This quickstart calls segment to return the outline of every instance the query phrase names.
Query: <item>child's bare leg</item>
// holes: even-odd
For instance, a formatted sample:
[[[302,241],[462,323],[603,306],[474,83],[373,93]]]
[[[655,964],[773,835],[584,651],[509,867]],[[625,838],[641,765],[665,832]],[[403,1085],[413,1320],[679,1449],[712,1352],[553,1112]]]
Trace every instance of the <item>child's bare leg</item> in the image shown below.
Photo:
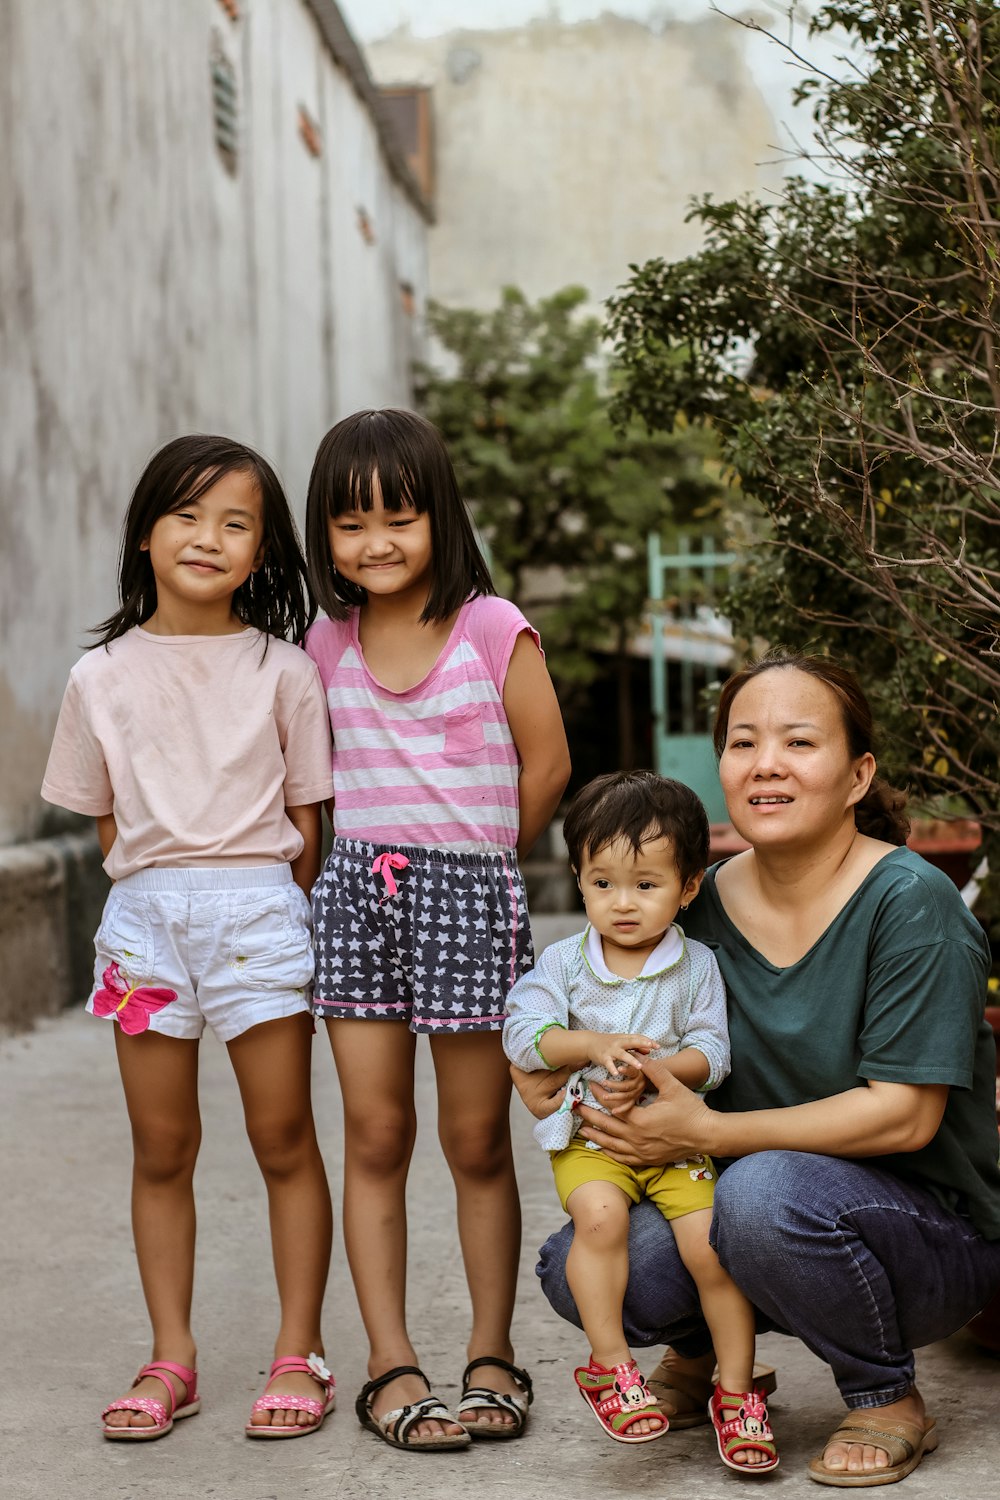
[[[321,1310],[331,1251],[332,1219],[328,1184],[315,1133],[310,1096],[312,1018],[304,1013],[256,1025],[227,1044],[243,1102],[247,1134],[267,1187],[272,1249],[282,1319],[275,1345],[275,1357],[322,1355]],[[322,1390],[309,1375],[292,1373],[277,1377],[268,1392],[318,1399]],[[305,1410],[289,1409],[255,1413],[250,1420],[256,1425],[314,1425],[317,1418]]]
[[[621,1313],[628,1276],[627,1242],[630,1201],[620,1188],[608,1182],[598,1180],[579,1185],[569,1196],[566,1206],[574,1222],[574,1236],[567,1260],[566,1273],[595,1360],[606,1367],[625,1362],[632,1357],[624,1333]]]
[[[197,1355],[190,1322],[194,1264],[195,1226],[193,1174],[201,1137],[197,1091],[198,1041],[174,1039],[151,1031],[128,1037],[115,1024],[115,1042],[133,1138],[132,1222],[136,1255],[153,1334],[152,1360],[167,1360],[193,1369]],[[107,1427],[154,1426],[153,1418],[143,1412],[115,1411],[105,1418]],[[124,1395],[164,1401],[163,1381],[148,1376]],[[180,1382],[167,1375],[178,1398],[184,1393]]]
[[[510,1074],[498,1031],[432,1037],[431,1048],[437,1077],[439,1138],[455,1184],[459,1235],[474,1317],[466,1354],[469,1361],[491,1355],[513,1362],[514,1353],[510,1338],[521,1238],[520,1206],[509,1130]],[[474,1384],[509,1395],[523,1394],[508,1373],[498,1366],[480,1366],[474,1373]],[[470,1408],[472,1421],[514,1425],[512,1415],[487,1408]]]
[[[592,1181],[576,1187],[566,1201],[574,1226],[573,1242],[566,1261],[566,1276],[591,1347],[593,1359],[606,1368],[626,1362],[631,1358],[622,1323],[622,1309],[628,1277],[628,1233],[630,1200],[618,1186],[604,1181]],[[635,1423],[632,1430],[639,1435],[659,1431],[663,1424],[661,1416],[654,1414]]]
[[[416,1133],[413,1084],[415,1038],[405,1022],[340,1019],[327,1024],[343,1097],[345,1156],[343,1223],[346,1248],[357,1298],[370,1345],[368,1372],[372,1379],[399,1365],[420,1365],[407,1332],[405,1314],[407,1229],[404,1191]],[[376,1393],[371,1407],[375,1416],[425,1398],[428,1390],[416,1376],[400,1376]],[[412,1431],[419,1437],[463,1431],[458,1425],[432,1420],[419,1423]]]
[[[671,1220],[671,1226],[681,1259],[697,1285],[702,1311],[712,1336],[722,1389],[734,1393],[748,1392],[752,1388],[755,1341],[755,1322],[753,1308],[722,1267],[709,1243],[709,1232],[712,1214],[710,1209],[703,1209]],[[767,1454],[751,1450],[734,1453],[734,1461],[751,1465],[768,1461]]]

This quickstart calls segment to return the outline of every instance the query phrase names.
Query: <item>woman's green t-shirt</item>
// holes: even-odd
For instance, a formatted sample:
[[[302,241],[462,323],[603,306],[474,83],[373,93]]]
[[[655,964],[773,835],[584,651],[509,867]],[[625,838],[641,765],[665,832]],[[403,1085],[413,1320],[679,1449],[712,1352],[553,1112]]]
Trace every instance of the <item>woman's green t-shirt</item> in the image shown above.
[[[741,1111],[794,1105],[845,1092],[869,1080],[950,1086],[944,1118],[933,1140],[919,1151],[865,1158],[904,1177],[917,1178],[948,1208],[968,1215],[987,1239],[1000,1238],[1000,1173],[995,1102],[995,1045],[984,1012],[990,953],[983,933],[947,877],[907,848],[900,848],[882,858],[802,960],[778,969],[753,948],[726,915],[718,896],[713,865],[683,924],[686,933],[715,950],[728,993],[733,1072],[709,1100],[722,1111]]]

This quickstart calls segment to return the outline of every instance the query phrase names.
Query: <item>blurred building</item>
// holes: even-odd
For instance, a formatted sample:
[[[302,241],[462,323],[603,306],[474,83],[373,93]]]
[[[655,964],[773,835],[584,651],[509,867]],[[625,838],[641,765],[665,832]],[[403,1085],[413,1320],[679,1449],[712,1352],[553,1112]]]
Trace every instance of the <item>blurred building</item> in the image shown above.
[[[657,18],[645,22],[614,15],[613,0],[598,18],[566,24],[551,14],[504,28],[476,29],[472,4],[467,28],[427,35],[403,25],[384,37],[366,40],[365,51],[375,78],[387,93],[414,168],[434,189],[437,219],[429,241],[431,295],[449,306],[492,306],[502,285],[515,284],[532,300],[571,284],[584,286],[598,304],[627,278],[629,265],[655,256],[676,259],[698,250],[702,233],[686,220],[690,199],[707,193],[720,200],[751,192],[759,196],[780,186],[783,175],[775,143],[783,134],[772,113],[773,80],[763,73],[753,34],[717,13],[686,22]]]
[[[118,533],[129,493],[151,451],[183,431],[222,431],[258,447],[277,465],[300,517],[314,448],[333,420],[361,406],[411,403],[410,371],[427,284],[428,196],[406,163],[380,96],[333,0],[43,0],[4,0],[0,13],[0,447],[0,961],[17,980],[0,1004],[0,1014],[52,1009],[85,989],[93,911],[104,891],[93,834],[39,801],[38,789],[67,673],[93,624],[114,608]]]

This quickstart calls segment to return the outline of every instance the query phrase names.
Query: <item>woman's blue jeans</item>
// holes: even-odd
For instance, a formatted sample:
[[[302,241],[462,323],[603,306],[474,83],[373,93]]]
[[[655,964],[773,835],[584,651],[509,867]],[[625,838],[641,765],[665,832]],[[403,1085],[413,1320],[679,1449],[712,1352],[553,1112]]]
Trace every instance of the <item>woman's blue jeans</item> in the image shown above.
[[[724,1268],[758,1310],[758,1331],[776,1330],[796,1336],[830,1366],[848,1408],[883,1406],[906,1396],[914,1380],[913,1349],[951,1335],[985,1305],[1000,1284],[1000,1241],[986,1241],[966,1218],[946,1211],[924,1188],[860,1161],[776,1150],[740,1158],[723,1172],[717,1184],[711,1238]],[[644,1199],[631,1211],[629,1241],[630,1272],[624,1307],[625,1335],[632,1346],[668,1343],[685,1357],[708,1353],[712,1342],[701,1316],[695,1285],[680,1261],[669,1225],[652,1203]],[[560,1315],[579,1325],[579,1318],[564,1274],[573,1228],[568,1223],[542,1246],[537,1272],[548,1300]]]

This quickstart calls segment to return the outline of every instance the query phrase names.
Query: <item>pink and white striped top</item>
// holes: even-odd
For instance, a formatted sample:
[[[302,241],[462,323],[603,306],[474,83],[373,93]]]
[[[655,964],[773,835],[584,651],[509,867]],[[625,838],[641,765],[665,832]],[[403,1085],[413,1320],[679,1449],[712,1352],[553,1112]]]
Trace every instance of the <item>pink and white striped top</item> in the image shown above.
[[[502,704],[504,680],[517,636],[527,629],[540,649],[540,639],[521,612],[510,602],[491,596],[471,599],[459,611],[449,639],[426,678],[403,692],[393,692],[377,680],[366,665],[359,640],[357,608],[342,623],[321,618],[307,634],[306,650],[317,665],[327,697],[333,734],[334,830],[337,836],[382,844],[436,848],[472,853],[513,849],[518,835],[518,757]]]

